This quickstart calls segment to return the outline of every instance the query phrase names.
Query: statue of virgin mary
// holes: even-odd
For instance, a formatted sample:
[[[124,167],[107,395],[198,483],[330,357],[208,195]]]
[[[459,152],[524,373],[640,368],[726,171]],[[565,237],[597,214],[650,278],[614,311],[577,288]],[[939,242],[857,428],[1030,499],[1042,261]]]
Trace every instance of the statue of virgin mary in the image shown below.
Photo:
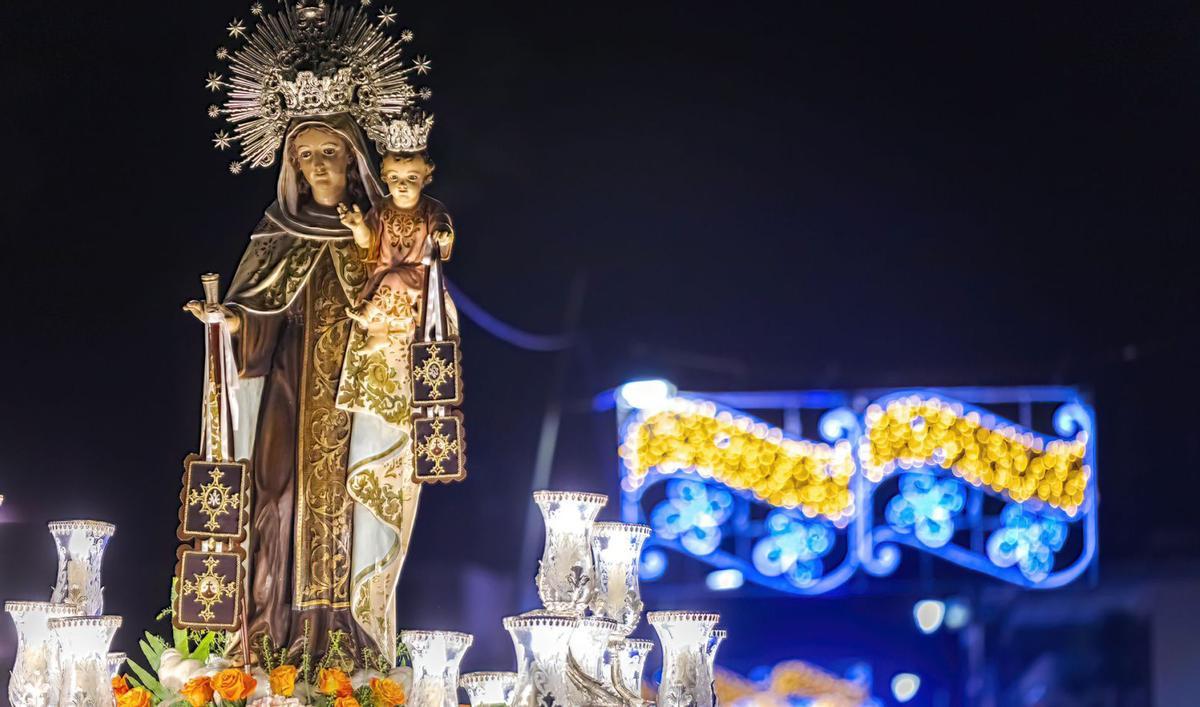
[[[275,646],[322,655],[332,630],[347,632],[358,648],[370,646],[394,662],[396,588],[415,518],[420,487],[412,481],[410,381],[407,362],[395,359],[396,346],[387,354],[364,353],[363,337],[347,313],[368,277],[367,251],[357,246],[350,231],[339,221],[338,205],[357,205],[364,213],[384,198],[361,129],[348,115],[293,119],[284,141],[276,199],[255,230],[228,291],[223,311],[229,321],[238,373],[234,396],[234,453],[249,460],[254,480],[249,547],[248,638],[255,645],[265,633]]]

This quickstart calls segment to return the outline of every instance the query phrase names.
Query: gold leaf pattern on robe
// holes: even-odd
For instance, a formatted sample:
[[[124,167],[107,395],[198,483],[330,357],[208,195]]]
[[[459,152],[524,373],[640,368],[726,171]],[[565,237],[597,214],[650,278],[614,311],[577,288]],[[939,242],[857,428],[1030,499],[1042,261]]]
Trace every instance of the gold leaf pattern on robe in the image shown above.
[[[332,266],[319,264],[312,268],[312,278],[306,298],[305,359],[300,389],[299,414],[299,459],[294,561],[294,605],[298,608],[321,606],[349,609],[350,599],[352,501],[348,492],[345,471],[348,463],[351,422],[350,414],[335,405],[336,388],[342,371],[342,360],[350,330],[350,321],[345,313],[346,301]]]

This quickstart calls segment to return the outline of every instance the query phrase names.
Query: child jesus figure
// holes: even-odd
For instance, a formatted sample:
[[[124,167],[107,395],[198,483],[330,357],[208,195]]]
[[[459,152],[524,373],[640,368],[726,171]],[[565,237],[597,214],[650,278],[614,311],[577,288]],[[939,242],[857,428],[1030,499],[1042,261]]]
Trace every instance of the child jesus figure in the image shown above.
[[[431,261],[436,243],[442,260],[448,260],[454,243],[454,233],[450,217],[442,203],[422,193],[431,181],[435,166],[424,149],[416,152],[386,152],[382,158],[381,177],[389,192],[389,199],[364,215],[358,207],[349,208],[342,204],[337,207],[342,223],[351,230],[359,247],[368,249],[374,268],[355,305],[347,309],[350,316],[367,330],[363,352],[373,353],[386,348],[391,334],[405,334],[406,338],[415,332],[427,267]]]

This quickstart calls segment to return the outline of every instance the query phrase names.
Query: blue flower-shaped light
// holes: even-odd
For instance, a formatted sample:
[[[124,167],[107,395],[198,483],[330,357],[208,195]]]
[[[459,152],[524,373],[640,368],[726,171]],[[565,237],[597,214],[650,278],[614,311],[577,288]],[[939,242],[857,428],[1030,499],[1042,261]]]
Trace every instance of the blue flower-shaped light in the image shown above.
[[[1000,516],[1002,527],[992,534],[987,543],[988,556],[997,566],[1005,568],[1017,565],[1021,573],[1031,581],[1039,582],[1045,579],[1053,569],[1056,553],[1063,548],[1068,534],[1068,528],[1065,522],[1026,511],[1020,504],[1013,503],[1005,507]]]
[[[900,477],[900,495],[890,500],[885,511],[885,517],[891,526],[901,532],[913,532],[921,543],[932,548],[942,547],[950,541],[955,531],[955,518],[964,508],[966,495],[960,482],[952,478],[941,478],[929,473],[911,472]]]
[[[670,540],[678,539],[685,549],[698,556],[710,555],[719,546],[723,536],[720,526],[726,522],[731,515],[734,501],[733,496],[729,491],[697,481],[680,479],[667,482],[667,498],[656,506],[650,515],[651,526],[660,537]]]
[[[821,558],[828,554],[833,547],[835,536],[833,530],[823,522],[803,520],[782,509],[770,511],[764,523],[767,535],[755,544],[752,554],[753,563],[761,574],[772,577],[782,575],[795,586],[803,588],[812,585],[825,573]]]

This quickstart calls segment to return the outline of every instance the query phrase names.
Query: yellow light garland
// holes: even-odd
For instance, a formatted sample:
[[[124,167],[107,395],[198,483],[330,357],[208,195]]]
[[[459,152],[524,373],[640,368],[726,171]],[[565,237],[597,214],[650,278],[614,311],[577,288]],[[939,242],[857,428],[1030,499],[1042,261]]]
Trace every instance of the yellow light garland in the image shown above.
[[[947,469],[970,484],[1008,495],[1013,501],[1024,502],[1035,498],[1074,517],[1084,500],[1092,470],[1085,462],[1088,436],[1083,431],[1072,440],[1047,440],[975,411],[964,412],[963,406],[931,397],[913,395],[888,402],[885,407],[870,405],[865,414],[865,433],[858,453],[864,472],[871,481],[878,482],[897,468],[903,469],[936,466]]]
[[[847,519],[853,512],[854,497],[848,486],[856,470],[852,445],[843,441],[833,445],[785,438],[781,429],[721,410],[711,403],[692,401],[676,398],[665,411],[645,412],[630,426],[620,452],[629,473],[625,482],[633,488],[639,487],[652,468],[664,474],[689,469],[735,489],[749,490],[759,499],[774,506],[799,509],[807,517],[822,517],[836,522]]]
[[[717,668],[716,683],[717,695],[721,703],[737,703],[765,707],[784,707],[793,698],[808,698],[821,707],[849,707],[861,705],[868,699],[869,693],[865,687],[849,680],[843,679],[802,661],[786,661],[775,666],[766,680],[755,682],[722,668]]]

